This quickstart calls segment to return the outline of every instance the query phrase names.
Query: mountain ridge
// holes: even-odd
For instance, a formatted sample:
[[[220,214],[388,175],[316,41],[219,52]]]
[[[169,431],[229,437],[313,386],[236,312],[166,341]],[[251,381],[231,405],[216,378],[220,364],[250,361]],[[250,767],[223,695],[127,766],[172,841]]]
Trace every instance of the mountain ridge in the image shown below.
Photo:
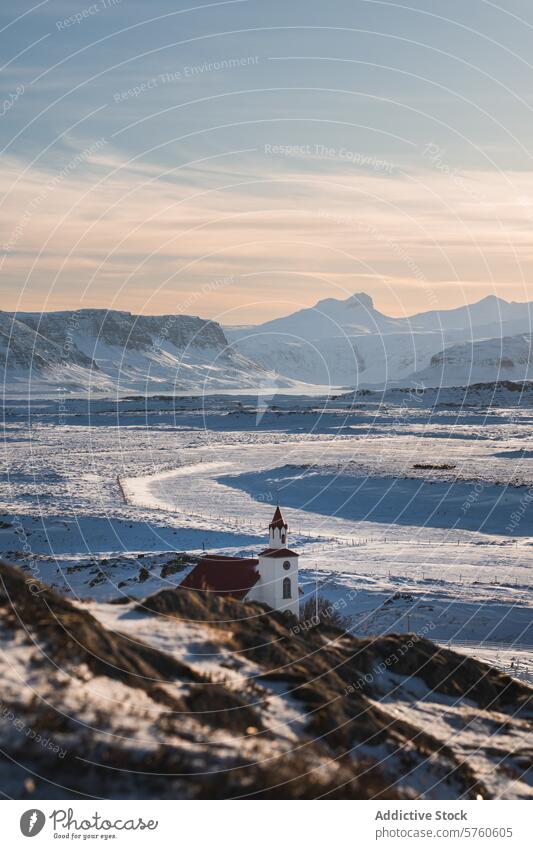
[[[45,312],[0,312],[0,362],[4,371],[4,390],[9,391],[27,389],[33,391],[61,386],[70,391],[88,388],[96,392],[179,390],[252,387],[259,381],[268,380],[269,369],[249,360],[229,345],[223,330],[217,322],[188,315],[143,316],[126,311],[96,309]]]
[[[365,292],[356,292],[344,299],[330,297],[318,300],[314,305],[300,308],[291,313],[257,324],[241,325],[249,329],[273,325],[277,322],[286,320],[298,315],[314,311],[327,311],[327,308],[333,306],[342,309],[360,306],[367,310],[372,311],[382,318],[392,322],[408,322],[413,325],[421,324],[435,316],[453,317],[462,314],[466,316],[472,313],[476,314],[483,306],[490,311],[497,305],[498,309],[508,313],[516,318],[518,311],[523,312],[524,308],[533,314],[533,301],[509,301],[494,294],[487,295],[477,301],[461,306],[427,310],[401,316],[391,316],[376,308],[373,297]],[[238,325],[225,325],[223,330],[230,332],[234,329],[239,329]]]
[[[345,299],[323,298],[315,305],[257,325],[224,328],[214,320],[179,314],[141,315],[125,310],[90,308],[44,312],[0,312],[0,362],[4,371],[4,392],[46,392],[62,387],[68,392],[88,390],[100,393],[229,391],[269,387],[286,388],[298,385],[368,388],[419,384],[445,386],[500,380],[529,380],[533,375],[529,354],[533,303],[508,301],[491,294],[470,305],[444,310],[432,310],[405,317],[389,317],[375,308],[372,296],[359,291]]]
[[[391,317],[377,310],[371,297],[364,292],[354,294],[343,300],[332,298],[321,300],[313,307],[295,311],[289,315],[247,328],[224,328],[229,340],[244,355],[263,365],[268,364],[286,377],[322,385],[353,386],[400,385],[419,380],[419,375],[431,367],[433,357],[453,346],[480,342],[486,339],[509,338],[532,331],[533,302],[509,302],[494,295],[489,295],[472,304],[445,310],[432,310],[405,317]],[[498,380],[496,366],[492,371],[484,369],[483,376],[472,374],[474,383],[483,379]],[[528,375],[515,370],[502,376],[511,379],[525,379]],[[465,369],[457,378],[462,382],[468,377]],[[434,368],[427,376],[437,374]]]

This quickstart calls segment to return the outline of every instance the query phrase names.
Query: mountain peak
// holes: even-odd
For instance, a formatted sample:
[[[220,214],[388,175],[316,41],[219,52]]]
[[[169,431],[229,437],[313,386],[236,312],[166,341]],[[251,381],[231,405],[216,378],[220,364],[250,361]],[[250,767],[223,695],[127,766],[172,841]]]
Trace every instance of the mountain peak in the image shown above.
[[[495,303],[508,305],[510,303],[506,300],[497,296],[494,294],[490,294],[468,306],[473,306],[484,303]]]
[[[355,308],[362,307],[368,310],[374,310],[374,305],[373,300],[371,296],[364,292],[354,294],[347,299],[346,304],[348,308]]]
[[[317,309],[329,311],[335,311],[349,309],[358,309],[362,308],[368,311],[374,310],[374,306],[372,297],[364,292],[360,292],[352,295],[345,299],[331,297],[318,301],[312,309]]]

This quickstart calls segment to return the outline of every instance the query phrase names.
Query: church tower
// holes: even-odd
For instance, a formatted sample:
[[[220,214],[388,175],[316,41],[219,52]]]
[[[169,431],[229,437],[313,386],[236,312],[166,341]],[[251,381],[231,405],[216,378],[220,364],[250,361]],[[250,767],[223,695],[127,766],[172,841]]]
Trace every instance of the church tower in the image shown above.
[[[278,505],[276,508],[273,518],[269,525],[269,548],[272,549],[285,547],[287,542],[288,526],[286,522],[285,522]]]
[[[249,594],[248,598],[266,603],[275,610],[288,611],[299,617],[298,554],[287,547],[288,533],[288,525],[284,519],[279,506],[277,506],[272,520],[269,525],[269,547],[258,555],[258,570],[260,574],[260,578]]]

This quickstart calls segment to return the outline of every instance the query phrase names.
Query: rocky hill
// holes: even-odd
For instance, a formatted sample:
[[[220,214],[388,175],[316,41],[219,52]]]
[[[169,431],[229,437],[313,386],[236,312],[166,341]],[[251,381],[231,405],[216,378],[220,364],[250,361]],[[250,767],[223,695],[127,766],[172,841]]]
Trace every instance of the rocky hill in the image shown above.
[[[187,315],[144,316],[120,311],[84,309],[82,310],[45,313],[0,313],[0,363],[3,368],[5,389],[9,392],[56,390],[61,387],[68,391],[90,389],[94,392],[142,392],[202,390],[209,391],[224,388],[247,388],[268,380],[270,372],[229,347],[223,331],[218,323]]]
[[[531,796],[533,690],[482,663],[444,649],[414,634],[360,640],[335,628],[326,619],[297,622],[263,607],[169,587],[142,601],[120,604],[72,603],[6,563],[0,563],[0,627],[2,674],[0,784],[4,793],[16,798],[51,798],[86,795],[107,798],[486,798]]]
[[[428,366],[412,375],[413,381],[428,386],[456,386],[493,381],[525,381],[533,379],[533,336],[529,334],[521,334],[514,336],[508,336],[454,345],[433,355]]]

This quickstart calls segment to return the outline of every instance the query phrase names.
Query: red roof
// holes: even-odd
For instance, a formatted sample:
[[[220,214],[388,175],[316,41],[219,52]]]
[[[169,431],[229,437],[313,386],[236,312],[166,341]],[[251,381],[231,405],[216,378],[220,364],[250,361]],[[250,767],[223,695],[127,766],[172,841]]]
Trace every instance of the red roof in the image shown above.
[[[181,587],[224,595],[230,595],[238,599],[242,600],[257,582],[260,576],[257,570],[258,560],[254,558],[241,558],[216,555],[205,555],[182,582]]]
[[[299,556],[298,553],[287,548],[275,548],[273,549],[266,549],[261,552],[259,556],[272,557],[290,557]]]
[[[269,526],[271,528],[283,528],[287,529],[289,527],[283,518],[279,506],[279,504],[276,508],[273,518]]]

